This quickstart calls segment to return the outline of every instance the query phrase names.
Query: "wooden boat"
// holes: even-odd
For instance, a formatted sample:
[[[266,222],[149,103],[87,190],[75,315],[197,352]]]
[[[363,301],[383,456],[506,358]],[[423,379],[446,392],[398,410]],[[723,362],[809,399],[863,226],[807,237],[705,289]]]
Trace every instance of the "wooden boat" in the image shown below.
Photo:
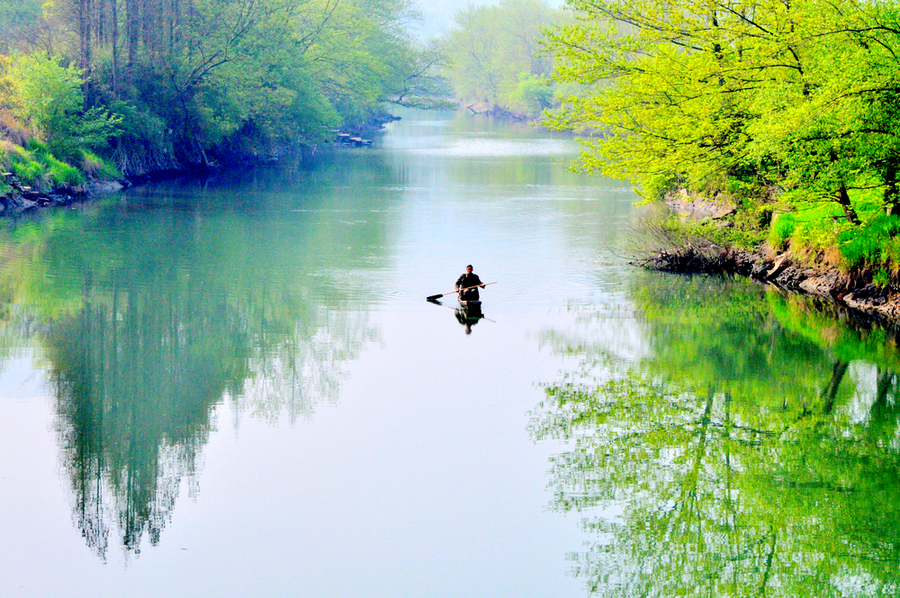
[[[468,318],[478,318],[482,317],[482,302],[479,300],[465,300],[459,299],[460,307],[465,313]]]

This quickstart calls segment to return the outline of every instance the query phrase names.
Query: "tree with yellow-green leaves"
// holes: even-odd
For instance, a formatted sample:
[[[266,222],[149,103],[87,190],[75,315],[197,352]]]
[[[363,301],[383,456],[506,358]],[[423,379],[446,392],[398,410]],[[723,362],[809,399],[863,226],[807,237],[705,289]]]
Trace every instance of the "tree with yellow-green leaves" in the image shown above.
[[[733,2],[729,0],[680,0],[676,3],[647,0],[633,2],[569,0],[577,21],[553,30],[547,44],[559,63],[555,75],[559,81],[583,83],[592,89],[585,97],[569,97],[552,121],[557,128],[595,131],[597,135],[587,141],[578,168],[632,180],[641,193],[652,200],[681,187],[711,198],[724,191],[746,210],[760,209],[760,203],[772,203],[768,209],[791,214],[777,233],[778,240],[796,248],[807,242],[814,253],[851,243],[861,235],[876,235],[867,248],[844,253],[845,267],[881,269],[886,279],[896,279],[900,263],[900,248],[890,244],[900,226],[900,194],[897,187],[900,144],[900,12],[894,0],[870,2],[813,0]]]
[[[326,141],[334,128],[359,126],[384,113],[384,102],[426,106],[441,86],[433,68],[440,58],[416,45],[406,27],[417,16],[408,0],[167,0],[140,2],[133,0],[52,0],[42,5],[20,0],[0,2],[0,49],[8,51],[7,85],[0,98],[0,122],[9,142],[25,135],[47,146],[54,155],[66,139],[62,160],[79,154],[70,141],[101,150],[126,174],[201,164],[208,166],[235,158],[266,154],[284,147]],[[64,79],[66,91],[64,104],[52,99],[51,89],[30,86],[31,74],[41,69]],[[37,106],[54,105],[52,118],[37,114]]]
[[[534,118],[541,116],[543,111],[557,105],[556,93],[559,86],[552,84],[553,58],[541,52],[540,39],[545,29],[564,20],[563,12],[550,7],[541,0],[506,0],[495,6],[472,6],[456,14],[454,26],[441,42],[448,62],[445,73],[458,98],[466,102],[495,106]]]

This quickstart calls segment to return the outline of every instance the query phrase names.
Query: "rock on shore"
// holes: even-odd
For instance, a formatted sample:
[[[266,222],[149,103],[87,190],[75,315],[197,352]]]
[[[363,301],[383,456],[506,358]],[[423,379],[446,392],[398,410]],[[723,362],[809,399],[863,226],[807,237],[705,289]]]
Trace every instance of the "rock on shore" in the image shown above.
[[[655,270],[678,273],[697,273],[743,275],[790,290],[826,299],[839,305],[888,321],[894,325],[900,325],[900,294],[893,290],[875,285],[869,280],[859,279],[845,273],[794,262],[787,253],[769,257],[761,251],[745,251],[706,244],[698,244],[670,251],[661,251],[656,255],[633,263]]]
[[[0,216],[24,213],[41,208],[69,205],[89,198],[95,195],[121,190],[125,185],[119,181],[92,181],[84,185],[54,189],[50,191],[39,191],[21,184],[16,178],[4,172],[4,181],[12,187],[12,191],[0,197]]]

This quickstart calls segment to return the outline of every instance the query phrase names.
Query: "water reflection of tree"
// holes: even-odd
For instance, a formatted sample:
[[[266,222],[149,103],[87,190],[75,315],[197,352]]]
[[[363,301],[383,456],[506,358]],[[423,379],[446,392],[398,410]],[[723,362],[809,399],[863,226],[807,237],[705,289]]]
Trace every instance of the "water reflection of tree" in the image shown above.
[[[216,309],[216,304],[195,295],[191,310],[181,311],[174,303],[190,297],[172,297],[163,289],[150,286],[129,292],[114,290],[110,305],[93,296],[76,316],[52,322],[44,336],[45,355],[56,391],[62,450],[76,500],[76,520],[89,545],[104,555],[108,544],[108,515],[115,516],[126,549],[137,550],[145,531],[154,545],[173,507],[182,479],[193,477],[200,447],[207,441],[213,410],[227,388],[239,388],[246,373],[246,339],[234,339],[240,332],[225,310]],[[109,492],[114,512],[108,514],[104,493]]]
[[[845,323],[806,310],[807,301],[771,292],[766,300],[755,286],[694,279],[673,290],[668,283],[651,281],[636,294],[650,351],[640,362],[624,364],[603,347],[582,348],[583,369],[546,388],[546,398],[534,413],[532,432],[537,439],[557,438],[569,441],[571,449],[553,459],[551,482],[556,510],[583,512],[585,530],[592,539],[586,550],[573,556],[577,574],[585,579],[592,593],[610,596],[853,596],[892,595],[900,589],[900,451],[896,378],[897,354],[884,349],[884,331],[857,332]],[[569,341],[557,338],[561,350]]]
[[[0,280],[14,286],[10,301],[26,320],[38,322],[36,340],[55,392],[63,463],[73,489],[75,521],[90,547],[104,558],[117,534],[127,552],[138,552],[143,538],[156,545],[184,485],[195,488],[201,452],[213,427],[216,406],[231,399],[239,410],[273,421],[285,414],[292,419],[310,414],[320,400],[334,400],[347,363],[377,334],[354,298],[367,292],[355,280],[352,290],[332,274],[378,264],[371,246],[349,253],[347,239],[328,230],[329,224],[298,218],[286,221],[220,210],[205,212],[190,206],[157,212],[110,205],[76,218],[64,213],[44,216],[40,226],[20,225],[17,238],[3,241],[16,246],[29,268],[0,265]],[[358,231],[363,239],[380,237],[379,223]],[[314,206],[327,211],[327,197]]]

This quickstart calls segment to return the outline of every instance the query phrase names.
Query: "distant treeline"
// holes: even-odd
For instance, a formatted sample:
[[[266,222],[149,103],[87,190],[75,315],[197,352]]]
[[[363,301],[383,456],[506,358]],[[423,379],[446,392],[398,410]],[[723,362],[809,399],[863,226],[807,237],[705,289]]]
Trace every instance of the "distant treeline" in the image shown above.
[[[541,0],[504,0],[497,5],[485,6],[471,6],[457,13],[453,27],[439,42],[447,63],[442,72],[452,86],[457,97],[474,110],[504,112],[534,120],[542,118],[545,110],[559,106],[562,97],[576,89],[577,85],[552,81],[554,60],[551,54],[542,50],[541,39],[548,28],[569,21],[566,11],[552,8]]]
[[[429,74],[437,55],[417,48],[405,27],[415,14],[406,0],[7,0],[0,4],[0,163],[20,178],[39,184],[78,183],[83,175],[103,171],[130,174],[225,161],[249,155],[263,155],[290,144],[316,142],[329,138],[336,127],[358,125],[378,116],[386,100],[415,106],[434,90],[437,80]]]

